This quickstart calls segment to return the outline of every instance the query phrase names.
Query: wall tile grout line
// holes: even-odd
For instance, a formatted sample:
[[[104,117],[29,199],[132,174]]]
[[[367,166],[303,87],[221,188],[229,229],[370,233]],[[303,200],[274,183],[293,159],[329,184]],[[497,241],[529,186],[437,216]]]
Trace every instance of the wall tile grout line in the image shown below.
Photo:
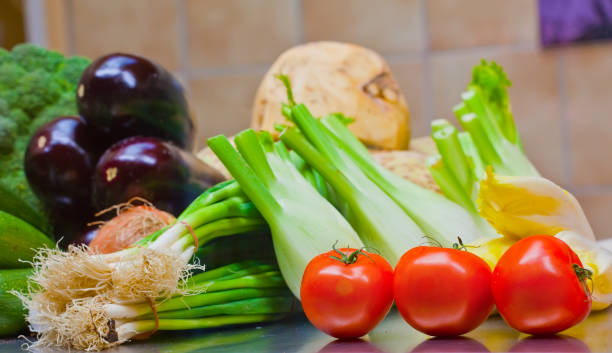
[[[179,69],[178,71],[182,78],[187,81],[191,78],[189,74],[190,56],[188,44],[188,37],[187,20],[185,0],[176,0],[177,10],[177,34],[178,36],[177,41],[177,45],[179,64]]]
[[[74,19],[74,5],[73,0],[66,0],[65,7],[67,22],[67,29],[65,34],[67,35],[67,43],[68,47],[67,49],[70,55],[77,55],[76,50],[75,26]]]
[[[433,89],[433,75],[431,58],[430,37],[429,29],[427,0],[420,0],[421,15],[422,21],[422,30],[423,50],[420,55],[423,61],[423,74],[421,86],[424,92],[423,99],[425,100],[423,108],[423,113],[428,132],[429,130],[429,126],[435,117],[433,117],[434,108]]]
[[[568,104],[567,71],[567,59],[566,50],[560,49],[557,55],[557,79],[559,98],[560,119],[562,155],[564,184],[573,187],[573,176],[572,153],[572,143],[570,133]]]
[[[294,40],[294,44],[297,45],[304,43],[305,36],[304,31],[303,5],[302,0],[293,0],[292,5],[293,3],[293,9],[292,9],[294,21],[295,33]]]

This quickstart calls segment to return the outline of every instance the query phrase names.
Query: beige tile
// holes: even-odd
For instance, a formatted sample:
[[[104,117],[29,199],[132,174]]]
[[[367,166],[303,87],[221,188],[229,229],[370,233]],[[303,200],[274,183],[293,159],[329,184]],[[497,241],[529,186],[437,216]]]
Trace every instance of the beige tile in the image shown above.
[[[67,0],[45,0],[44,4],[45,10],[46,29],[47,41],[47,48],[61,52],[67,55],[70,55],[70,46],[69,41],[70,37],[69,32],[68,10],[67,12],[68,5]]]
[[[307,41],[332,40],[350,42],[364,46],[384,54],[398,52],[420,51],[424,48],[423,17],[422,1],[416,0],[387,0],[383,1],[359,0],[302,0],[304,31],[304,36]]]
[[[612,45],[608,44],[602,45],[598,45],[575,47],[567,52],[567,101],[572,149],[573,182],[578,185],[595,184],[612,184],[612,163],[610,163],[610,152],[612,148],[612,100],[610,96],[610,82],[612,82]]]
[[[564,142],[562,136],[557,74],[557,58],[555,52],[524,51],[515,53],[509,52],[455,54],[434,55],[432,61],[434,116],[455,120],[452,110],[453,106],[460,102],[460,95],[471,80],[472,68],[479,63],[480,59],[494,60],[501,64],[512,83],[509,93],[514,115],[527,155],[542,175],[558,183],[564,183],[564,156],[561,152]]]
[[[192,109],[197,120],[198,128],[196,147],[200,149],[206,145],[206,138],[219,134],[233,135],[250,126],[251,110],[256,90],[264,74],[245,74],[241,75],[226,76],[204,79],[194,79],[190,81],[189,97]]]
[[[612,237],[612,219],[610,216],[610,210],[612,206],[612,190],[604,190],[600,191],[576,192],[575,195],[580,203],[590,223],[597,238],[600,239],[608,238]]]
[[[73,34],[75,43],[76,53],[94,59],[102,55],[114,52],[122,52],[146,56],[171,70],[179,67],[177,24],[177,0],[128,0],[80,0],[71,2],[74,26]]]
[[[272,61],[285,50],[295,44],[297,25],[293,12],[292,1],[280,0],[186,0],[189,59],[191,67],[203,67],[208,65],[253,64],[267,63]]]
[[[411,59],[409,60],[396,60],[390,61],[390,67],[395,78],[398,82],[406,99],[410,114],[411,134],[411,138],[423,136],[429,134],[429,119],[425,115],[425,84],[424,65],[422,59]]]
[[[434,50],[501,44],[536,43],[538,39],[537,0],[427,0],[427,12],[430,46]]]

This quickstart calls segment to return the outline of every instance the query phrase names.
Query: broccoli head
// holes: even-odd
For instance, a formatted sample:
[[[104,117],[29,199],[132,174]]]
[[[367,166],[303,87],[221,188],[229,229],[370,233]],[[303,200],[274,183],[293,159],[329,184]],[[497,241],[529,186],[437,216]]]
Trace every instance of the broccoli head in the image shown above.
[[[65,59],[63,55],[57,52],[48,50],[44,48],[32,44],[26,43],[15,46],[12,51],[12,56],[14,61],[19,63],[26,71],[33,71],[37,69],[41,69],[51,73],[56,73]]]
[[[23,76],[18,82],[16,89],[18,95],[17,106],[31,116],[36,114],[43,108],[55,102],[60,96],[62,92],[61,84],[57,81],[54,75],[40,69],[37,69]]]
[[[17,64],[13,62],[8,62],[0,65],[0,99],[3,99],[10,106],[16,106],[18,99],[19,94],[16,89],[18,86],[20,79],[28,73]]]

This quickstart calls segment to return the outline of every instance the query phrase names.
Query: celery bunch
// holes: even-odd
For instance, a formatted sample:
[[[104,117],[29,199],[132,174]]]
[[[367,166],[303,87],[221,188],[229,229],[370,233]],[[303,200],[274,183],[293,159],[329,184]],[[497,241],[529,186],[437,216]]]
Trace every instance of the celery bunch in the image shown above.
[[[288,286],[298,299],[302,275],[308,263],[315,256],[327,251],[337,242],[343,246],[361,248],[363,244],[354,230],[342,216],[299,171],[294,164],[295,160],[287,150],[282,142],[273,142],[270,135],[263,132],[258,134],[249,129],[237,134],[235,140],[238,151],[234,149],[225,136],[217,136],[208,140],[208,144],[235,179],[244,193],[258,209],[270,228],[279,267]]]
[[[458,132],[456,128],[444,119],[435,120],[432,124],[432,137],[436,144],[440,155],[432,157],[428,162],[430,170],[436,182],[446,196],[474,214],[477,213],[476,199],[478,192],[478,184],[485,176],[486,167],[490,166],[498,175],[519,176],[539,176],[538,172],[525,155],[510,107],[507,89],[511,84],[500,66],[494,62],[488,63],[484,60],[473,69],[472,81],[461,96],[462,100],[453,110],[464,132]]]

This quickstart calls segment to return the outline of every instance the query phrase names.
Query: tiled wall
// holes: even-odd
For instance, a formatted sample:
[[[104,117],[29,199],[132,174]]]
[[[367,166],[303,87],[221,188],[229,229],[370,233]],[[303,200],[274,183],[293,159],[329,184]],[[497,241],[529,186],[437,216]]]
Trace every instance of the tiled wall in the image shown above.
[[[302,42],[327,39],[353,42],[377,50],[388,59],[409,103],[415,136],[428,134],[428,122],[437,117],[452,118],[451,109],[469,80],[471,69],[481,58],[494,59],[503,65],[513,83],[510,93],[516,119],[529,156],[544,175],[570,189],[580,200],[599,237],[612,236],[612,153],[612,42],[545,50],[538,48],[537,0],[169,0],[47,0],[50,46],[64,51],[93,57],[113,51],[126,51],[151,57],[179,75],[190,89],[191,101],[199,122],[199,145],[203,146],[205,137],[220,133],[232,134],[249,125],[251,103],[260,79],[274,59],[285,49]]]

